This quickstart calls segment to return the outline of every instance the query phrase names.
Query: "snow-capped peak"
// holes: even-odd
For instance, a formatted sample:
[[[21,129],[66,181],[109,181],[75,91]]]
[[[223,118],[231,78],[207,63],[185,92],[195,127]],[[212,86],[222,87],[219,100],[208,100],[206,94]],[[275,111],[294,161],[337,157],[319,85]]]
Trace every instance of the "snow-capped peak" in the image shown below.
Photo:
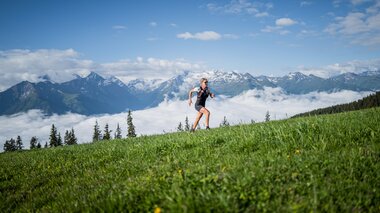
[[[109,76],[111,77],[106,78],[104,82],[104,85],[116,84],[121,87],[127,86],[123,83],[123,82],[114,76]]]
[[[85,76],[85,79],[90,80],[104,80],[104,78],[95,72],[91,72],[86,78]]]

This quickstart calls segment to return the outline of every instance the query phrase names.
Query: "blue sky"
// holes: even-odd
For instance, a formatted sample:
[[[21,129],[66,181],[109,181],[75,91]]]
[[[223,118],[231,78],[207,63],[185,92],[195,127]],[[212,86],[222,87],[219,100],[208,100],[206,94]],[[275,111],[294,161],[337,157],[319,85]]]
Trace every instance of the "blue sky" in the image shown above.
[[[0,5],[0,49],[5,56],[10,50],[19,49],[33,51],[44,49],[64,50],[71,49],[78,53],[78,58],[99,63],[111,63],[126,59],[134,60],[138,57],[161,59],[171,61],[180,59],[190,63],[199,63],[211,68],[249,72],[253,74],[280,75],[295,71],[300,67],[322,67],[337,63],[343,63],[358,60],[369,60],[378,59],[380,55],[380,4],[378,0],[292,0],[288,1],[212,0],[132,0],[121,1],[69,0],[64,1],[50,0],[1,0]]]

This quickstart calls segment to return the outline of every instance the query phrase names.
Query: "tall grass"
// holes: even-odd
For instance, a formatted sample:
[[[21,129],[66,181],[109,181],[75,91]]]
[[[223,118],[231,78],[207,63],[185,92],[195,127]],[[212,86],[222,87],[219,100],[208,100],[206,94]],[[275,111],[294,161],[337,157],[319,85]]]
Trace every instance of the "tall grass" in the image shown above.
[[[0,154],[0,211],[45,211],[49,212],[64,211],[148,211],[160,210],[164,212],[201,212],[304,211],[349,211],[380,212],[380,108],[370,109],[346,113],[245,125],[198,131],[194,135],[186,132],[135,138],[39,150]]]

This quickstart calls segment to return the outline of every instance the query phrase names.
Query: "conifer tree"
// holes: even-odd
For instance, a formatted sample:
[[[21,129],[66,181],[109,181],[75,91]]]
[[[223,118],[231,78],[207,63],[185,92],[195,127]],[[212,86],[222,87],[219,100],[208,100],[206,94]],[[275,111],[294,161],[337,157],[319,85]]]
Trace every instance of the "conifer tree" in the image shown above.
[[[98,122],[96,121],[94,128],[93,138],[93,142],[96,142],[100,140],[101,138],[101,131],[100,133]]]
[[[3,148],[5,152],[9,152],[16,151],[17,149],[16,145],[16,141],[12,138],[10,140],[6,140],[6,141]]]
[[[111,139],[111,135],[112,129],[110,132],[109,128],[108,123],[106,123],[103,137],[103,140],[110,140]]]
[[[182,131],[183,131],[182,123],[180,122],[177,128],[177,131],[181,132]]]
[[[5,152],[9,152],[10,150],[10,145],[8,140],[7,139],[3,146],[4,153]]]
[[[64,137],[64,144],[66,145],[70,145],[70,135],[68,130],[66,130]]]
[[[121,129],[120,128],[119,124],[118,122],[114,137],[116,139],[121,139],[122,137]]]
[[[185,121],[185,129],[183,130],[187,131],[190,131],[190,127],[187,115]]]
[[[133,120],[130,109],[128,112],[127,122],[128,128],[127,138],[128,137],[136,137],[135,128],[135,126],[133,124]]]
[[[17,136],[16,143],[16,150],[22,150],[23,146],[22,140],[20,136]]]
[[[38,149],[42,148],[41,147],[41,145],[39,141],[36,147]]]
[[[63,145],[62,138],[60,133],[58,133],[57,138],[57,146],[62,146]]]
[[[75,133],[73,127],[70,133],[69,131],[69,143],[70,145],[74,145],[77,144],[77,139],[75,135]]]
[[[45,142],[44,148],[48,148],[48,144],[49,143]]]
[[[58,146],[57,130],[55,126],[54,125],[53,123],[52,125],[51,132],[49,137],[50,141],[49,143],[50,147],[54,147]]]
[[[37,148],[37,136],[36,138],[35,136],[31,138],[30,143],[30,149],[34,149]]]
[[[270,120],[270,116],[269,111],[267,111],[265,117],[265,122],[269,122]]]
[[[220,125],[220,127],[225,127],[230,126],[229,122],[227,120],[225,115],[224,118]]]

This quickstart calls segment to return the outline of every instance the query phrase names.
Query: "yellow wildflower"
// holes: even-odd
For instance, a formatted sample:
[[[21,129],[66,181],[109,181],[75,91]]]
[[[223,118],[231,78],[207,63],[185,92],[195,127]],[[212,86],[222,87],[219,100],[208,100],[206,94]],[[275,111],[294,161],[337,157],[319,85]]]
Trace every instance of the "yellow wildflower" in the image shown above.
[[[161,208],[157,207],[156,207],[154,211],[154,213],[161,213]]]

